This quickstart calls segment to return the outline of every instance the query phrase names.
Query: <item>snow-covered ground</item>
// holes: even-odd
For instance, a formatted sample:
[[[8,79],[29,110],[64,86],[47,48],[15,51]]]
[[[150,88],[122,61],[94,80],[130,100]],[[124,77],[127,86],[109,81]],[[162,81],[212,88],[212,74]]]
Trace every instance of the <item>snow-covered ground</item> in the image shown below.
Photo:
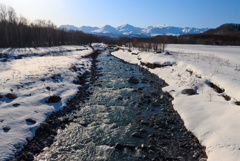
[[[240,101],[240,47],[230,46],[217,46],[195,45],[178,45],[168,44],[166,50],[168,51],[173,55],[161,54],[156,54],[152,52],[141,52],[137,55],[133,55],[126,50],[121,50],[111,53],[115,56],[128,62],[141,65],[141,61],[145,63],[166,64],[171,64],[173,65],[161,68],[149,69],[149,71],[156,74],[170,85],[163,89],[169,92],[174,98],[173,104],[175,109],[176,109],[183,119],[187,128],[197,136],[202,144],[206,146],[206,150],[208,157],[208,161],[235,161],[240,160],[240,139],[239,135],[240,131],[240,107],[235,104],[236,101]],[[208,86],[208,82],[212,82],[218,86],[225,89],[224,93],[230,96],[231,100],[227,101],[218,93]],[[183,93],[184,89],[188,89],[190,88],[195,89],[197,93],[194,95],[184,95]],[[133,53],[138,53],[138,49],[133,49]]]
[[[53,111],[57,111],[61,109],[66,105],[67,101],[73,97],[77,92],[80,85],[74,84],[72,81],[78,79],[77,76],[81,75],[90,70],[91,64],[91,57],[82,58],[82,56],[88,56],[93,50],[87,46],[57,46],[59,47],[37,48],[14,48],[0,49],[1,56],[0,59],[0,94],[2,98],[0,96],[0,124],[1,128],[0,133],[0,161],[5,160],[13,156],[15,152],[23,148],[23,144],[27,143],[26,138],[31,139],[34,135],[36,130]],[[62,98],[60,102],[56,103],[44,103],[51,95],[56,95]],[[9,99],[5,96],[9,93],[12,93],[16,95],[17,99]],[[35,123],[27,122],[26,119],[31,119],[37,122]],[[20,149],[16,149],[16,145],[20,146]]]

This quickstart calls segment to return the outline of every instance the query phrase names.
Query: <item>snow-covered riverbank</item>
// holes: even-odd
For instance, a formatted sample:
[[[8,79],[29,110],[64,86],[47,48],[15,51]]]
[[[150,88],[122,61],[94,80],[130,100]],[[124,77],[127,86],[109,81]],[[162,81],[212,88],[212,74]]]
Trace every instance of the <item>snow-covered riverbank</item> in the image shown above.
[[[220,160],[224,161],[229,160],[235,161],[240,159],[240,144],[239,129],[240,125],[239,121],[240,115],[240,106],[236,106],[236,101],[240,101],[240,61],[240,47],[226,46],[185,45],[167,45],[167,49],[171,55],[165,54],[155,54],[152,52],[139,52],[136,48],[134,51],[130,52],[126,50],[120,50],[112,53],[113,55],[130,63],[138,64],[145,63],[168,65],[173,65],[161,68],[149,69],[152,73],[156,74],[161,78],[165,80],[169,85],[163,89],[167,91],[175,98],[173,102],[174,106],[185,122],[186,127],[194,133],[199,139],[202,144],[206,146],[207,150],[206,149],[210,161]],[[212,82],[213,83],[221,88],[225,89],[224,95],[225,94],[231,97],[231,101],[227,101],[221,96],[224,94],[219,94],[209,87],[208,82]],[[182,94],[184,89],[194,88],[197,93],[190,96]],[[132,53],[140,53],[137,55],[132,55]]]
[[[86,71],[90,71],[91,63],[92,58],[86,56],[93,52],[91,48],[87,46],[58,46],[60,47],[38,48],[37,49],[31,48],[0,49],[2,57],[0,61],[0,124],[1,128],[0,133],[0,161],[5,160],[13,156],[15,152],[20,150],[23,148],[23,144],[27,143],[26,139],[30,139],[35,135],[35,131],[53,111],[61,110],[66,104],[68,100],[72,98],[77,93],[79,85],[72,82],[79,79],[77,77],[83,75]],[[61,101],[54,103],[47,103],[45,102],[51,95],[56,95],[61,97]],[[14,94],[18,98],[12,99],[6,98],[8,93]]]

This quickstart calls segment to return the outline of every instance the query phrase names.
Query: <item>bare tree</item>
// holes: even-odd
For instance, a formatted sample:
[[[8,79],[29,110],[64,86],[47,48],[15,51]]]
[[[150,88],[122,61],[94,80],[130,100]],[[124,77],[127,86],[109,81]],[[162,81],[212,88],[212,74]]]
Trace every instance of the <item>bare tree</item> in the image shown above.
[[[9,30],[9,32],[10,42],[12,46],[14,44],[14,40],[15,28],[14,26],[16,26],[16,22],[17,18],[16,13],[14,9],[15,8],[9,7],[8,8],[8,18],[9,26],[8,24],[9,28],[8,26]]]
[[[167,38],[166,34],[163,35],[162,47],[163,53],[165,50],[166,46]]]
[[[21,16],[20,15],[19,24],[20,38],[21,43],[21,47],[23,47],[23,38],[24,26],[28,25],[27,24],[27,19],[25,17]]]
[[[9,45],[8,33],[7,28],[8,24],[7,19],[7,9],[6,5],[2,4],[0,4],[0,19],[3,23],[5,28],[5,33],[7,44]]]
[[[133,47],[137,47],[138,43],[138,41],[136,37],[134,37],[132,41],[132,43]]]
[[[53,44],[53,30],[57,28],[56,27],[50,20],[47,22],[47,32],[48,46],[52,46]]]

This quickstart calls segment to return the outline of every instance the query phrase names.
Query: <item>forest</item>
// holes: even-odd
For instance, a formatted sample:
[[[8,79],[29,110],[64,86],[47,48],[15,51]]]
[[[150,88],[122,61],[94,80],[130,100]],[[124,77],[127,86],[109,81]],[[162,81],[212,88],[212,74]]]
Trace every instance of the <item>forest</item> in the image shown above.
[[[150,48],[154,48],[157,44],[193,44],[212,45],[240,45],[240,35],[235,35],[231,34],[227,35],[228,34],[223,35],[209,34],[202,33],[200,34],[192,34],[176,36],[166,35],[161,35],[153,37],[143,38],[135,38],[137,37],[131,38],[123,37],[118,40],[105,40],[105,42],[103,43],[109,44],[126,45],[132,47],[130,46],[141,48],[142,45],[145,44]]]
[[[94,42],[101,42],[100,38],[91,34],[87,34],[80,31],[75,31],[71,30],[69,31],[65,29],[58,29],[54,23],[49,20],[42,20],[38,19],[33,21],[34,22],[30,22],[23,16],[18,16],[15,11],[14,7],[3,5],[5,4],[0,4],[0,48],[9,47],[45,47],[61,45],[77,45],[88,44]]]

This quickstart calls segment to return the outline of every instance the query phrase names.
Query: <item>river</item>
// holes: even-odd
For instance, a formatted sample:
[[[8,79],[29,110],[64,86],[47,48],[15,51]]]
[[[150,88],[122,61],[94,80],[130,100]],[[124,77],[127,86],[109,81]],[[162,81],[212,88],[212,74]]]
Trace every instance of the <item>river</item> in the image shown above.
[[[199,144],[196,137],[184,127],[184,123],[178,114],[173,108],[172,101],[172,97],[166,93],[162,92],[162,87],[167,85],[165,82],[141,67],[134,65],[128,64],[110,55],[110,50],[105,50],[97,58],[97,65],[95,81],[91,81],[88,77],[89,88],[87,89],[90,94],[88,98],[84,101],[79,102],[76,109],[62,117],[60,119],[68,118],[74,120],[64,128],[59,130],[53,141],[53,144],[48,147],[45,147],[43,152],[33,158],[36,160],[47,160],[51,161],[74,160],[85,160],[90,161],[97,160],[101,161],[106,160],[112,161],[133,160],[179,160],[183,159],[188,160],[198,160],[201,153],[204,148]],[[129,78],[134,76],[140,83],[129,83]]]

